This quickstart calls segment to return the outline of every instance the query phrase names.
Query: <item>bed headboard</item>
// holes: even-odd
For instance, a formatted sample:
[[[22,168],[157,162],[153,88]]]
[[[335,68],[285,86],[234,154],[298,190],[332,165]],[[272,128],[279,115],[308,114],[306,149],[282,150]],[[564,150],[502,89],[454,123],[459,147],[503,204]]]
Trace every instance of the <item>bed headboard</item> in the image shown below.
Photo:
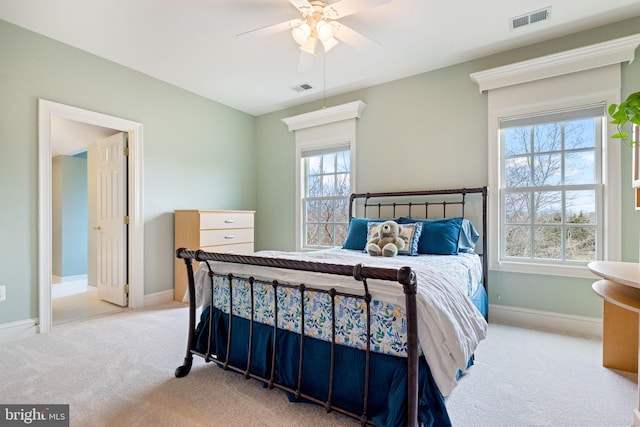
[[[434,219],[460,217],[467,219],[473,224],[480,234],[480,244],[476,246],[476,252],[481,256],[483,268],[483,284],[488,293],[488,258],[487,253],[488,243],[487,220],[487,210],[488,188],[486,187],[439,190],[430,190],[395,192],[363,193],[354,193],[350,195],[349,220],[354,217],[363,218],[397,218],[402,216],[420,219]]]

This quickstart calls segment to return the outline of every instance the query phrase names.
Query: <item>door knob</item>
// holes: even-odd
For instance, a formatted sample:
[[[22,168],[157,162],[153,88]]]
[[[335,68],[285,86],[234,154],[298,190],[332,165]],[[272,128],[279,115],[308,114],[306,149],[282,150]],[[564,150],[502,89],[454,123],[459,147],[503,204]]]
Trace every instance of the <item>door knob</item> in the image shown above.
[[[101,226],[95,226],[97,227],[93,227],[93,230],[101,231],[102,230]]]

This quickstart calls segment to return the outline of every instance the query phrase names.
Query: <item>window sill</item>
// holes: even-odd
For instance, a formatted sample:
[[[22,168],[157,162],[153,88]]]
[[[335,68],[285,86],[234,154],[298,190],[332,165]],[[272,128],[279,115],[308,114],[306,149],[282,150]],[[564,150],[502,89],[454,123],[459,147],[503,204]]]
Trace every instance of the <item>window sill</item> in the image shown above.
[[[561,265],[541,264],[510,262],[501,262],[491,266],[489,270],[495,272],[505,272],[531,274],[556,276],[567,277],[593,279],[597,279],[597,276],[590,272],[586,264],[584,265],[575,265],[567,266]]]

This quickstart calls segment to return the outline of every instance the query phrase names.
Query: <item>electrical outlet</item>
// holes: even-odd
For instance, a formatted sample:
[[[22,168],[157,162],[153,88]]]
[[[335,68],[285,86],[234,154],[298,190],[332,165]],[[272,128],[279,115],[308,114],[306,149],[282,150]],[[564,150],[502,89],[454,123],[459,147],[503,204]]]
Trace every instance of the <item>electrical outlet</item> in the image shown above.
[[[0,302],[5,301],[6,299],[6,286],[2,285],[1,287],[0,285]]]

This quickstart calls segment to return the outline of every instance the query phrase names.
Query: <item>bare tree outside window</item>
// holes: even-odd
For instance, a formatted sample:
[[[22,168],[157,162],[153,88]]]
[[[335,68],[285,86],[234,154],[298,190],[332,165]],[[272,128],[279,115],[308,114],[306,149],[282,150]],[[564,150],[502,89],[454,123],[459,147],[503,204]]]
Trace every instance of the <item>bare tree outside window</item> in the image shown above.
[[[503,156],[502,213],[503,232],[502,250],[503,256],[510,259],[563,261],[589,261],[597,258],[598,213],[597,204],[597,171],[598,123],[600,116],[573,120],[556,121],[513,127],[501,128],[501,140]]]
[[[343,245],[346,238],[348,228],[349,196],[351,192],[350,185],[350,150],[344,150],[336,152],[320,154],[304,158],[304,166],[306,183],[305,188],[305,195],[303,200],[304,246],[310,248],[323,248]]]

